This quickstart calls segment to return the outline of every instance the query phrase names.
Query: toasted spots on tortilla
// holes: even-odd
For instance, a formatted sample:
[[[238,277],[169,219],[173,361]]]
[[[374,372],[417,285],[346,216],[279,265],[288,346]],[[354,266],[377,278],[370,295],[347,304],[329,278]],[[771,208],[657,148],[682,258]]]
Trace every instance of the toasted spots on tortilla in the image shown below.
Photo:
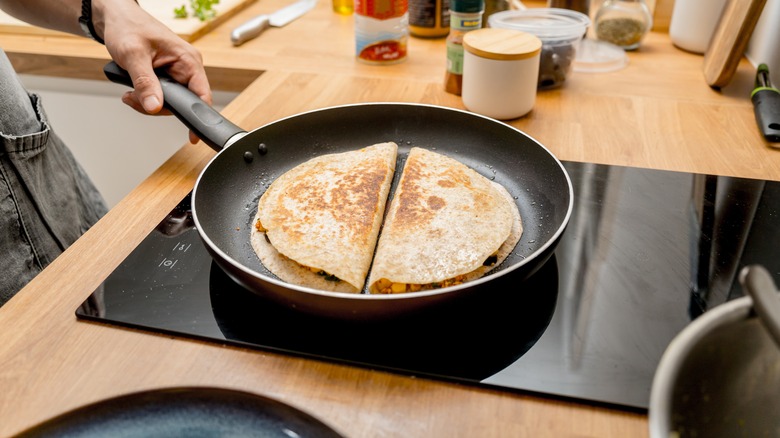
[[[320,270],[326,273],[323,277],[340,279],[351,285],[355,292],[362,289],[372,258],[395,168],[397,145],[393,143],[383,143],[346,153],[322,155],[290,169],[273,182],[259,200],[257,216],[267,233],[267,242],[274,250],[263,247],[265,239],[256,239],[259,245],[255,250],[267,268],[285,281],[332,291],[317,276]],[[298,266],[280,259],[282,255]],[[308,267],[316,267],[313,273]]]
[[[381,233],[368,284],[370,293],[408,292],[419,287],[423,290],[450,286],[481,277],[506,258],[518,241],[523,229],[515,202],[504,188],[455,159],[427,150],[415,147],[410,151]],[[378,282],[382,279],[388,280],[384,287]]]
[[[430,196],[428,199],[428,205],[430,209],[435,210],[439,210],[443,208],[446,204],[446,202],[442,198],[435,196]]]
[[[265,266],[284,281],[327,291],[360,292],[370,267],[369,293],[403,293],[424,291],[461,284],[481,277],[503,261],[514,248],[522,233],[522,224],[516,204],[505,188],[452,158],[419,148],[412,147],[386,218],[383,214],[394,170],[397,148],[394,143],[386,143],[343,154],[319,156],[290,170],[275,181],[261,198],[251,237],[252,245]],[[379,228],[384,227],[378,242]]]
[[[334,222],[343,225],[330,231],[334,235],[366,244],[372,239],[372,229],[378,206],[382,201],[382,187],[385,182],[388,171],[386,164],[380,156],[364,162],[345,173],[339,168],[334,169],[329,163],[318,163],[298,175],[296,180],[292,181],[283,195],[287,198],[274,216],[274,220],[283,223],[286,217],[294,217],[295,212],[300,210],[299,206],[304,205],[307,211],[329,211]],[[292,238],[300,241],[307,238],[312,217],[306,214],[303,221],[294,221],[281,225],[282,229]],[[292,204],[295,208],[285,208]]]
[[[366,242],[371,238],[372,226],[377,213],[377,206],[383,203],[379,196],[382,196],[381,189],[388,171],[381,162],[370,165],[366,171],[347,175],[340,183],[336,184],[329,196],[333,200],[331,207],[334,211],[334,215],[337,221],[346,225],[346,230],[354,239]]]

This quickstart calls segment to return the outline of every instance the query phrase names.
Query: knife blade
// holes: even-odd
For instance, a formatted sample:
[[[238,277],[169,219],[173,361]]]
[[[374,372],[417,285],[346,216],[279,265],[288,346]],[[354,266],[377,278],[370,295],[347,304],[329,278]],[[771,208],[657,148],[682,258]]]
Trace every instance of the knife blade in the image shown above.
[[[238,46],[258,36],[270,26],[277,27],[282,27],[298,18],[313,8],[316,4],[316,0],[300,0],[271,14],[262,14],[242,24],[233,30],[231,34],[231,41],[234,46]]]

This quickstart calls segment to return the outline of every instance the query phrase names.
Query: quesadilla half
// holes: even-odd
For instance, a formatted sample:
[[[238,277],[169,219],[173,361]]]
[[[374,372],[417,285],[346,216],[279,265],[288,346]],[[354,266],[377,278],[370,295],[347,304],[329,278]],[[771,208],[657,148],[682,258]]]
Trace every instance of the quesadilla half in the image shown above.
[[[449,157],[422,148],[411,148],[382,229],[368,282],[369,292],[383,294],[413,292],[457,285],[481,277],[498,265],[510,254],[522,235],[522,224],[519,211],[512,197],[503,186],[488,179],[467,166]]]
[[[285,282],[323,290],[358,293],[362,290],[373,256],[396,164],[397,144],[389,142],[375,145],[351,152],[319,156],[290,170],[274,181],[260,198],[251,236],[251,244],[265,267]]]

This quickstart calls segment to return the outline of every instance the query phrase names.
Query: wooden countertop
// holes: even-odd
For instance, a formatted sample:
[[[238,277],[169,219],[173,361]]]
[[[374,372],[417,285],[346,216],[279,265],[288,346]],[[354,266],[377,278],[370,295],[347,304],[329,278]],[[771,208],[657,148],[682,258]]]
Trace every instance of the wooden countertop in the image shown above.
[[[267,352],[256,351],[78,321],[73,312],[194,185],[198,172],[214,154],[203,144],[184,146],[0,311],[3,340],[0,345],[0,436],[6,436],[76,407],[116,395],[148,389],[178,386],[213,386],[245,390],[272,397],[313,414],[348,436],[550,436],[634,437],[647,435],[647,415],[585,404],[431,380]],[[572,73],[563,89],[540,92],[533,112],[511,123],[547,145],[560,159],[780,180],[780,152],[767,146],[757,131],[749,98],[754,69],[743,60],[731,85],[718,93],[705,85],[701,71],[702,57],[674,49],[665,33],[652,33],[624,70],[601,74]],[[237,50],[228,45],[231,25],[281,1],[262,0],[197,42],[220,88],[242,88],[264,70],[222,113],[248,130],[298,112],[339,104],[376,101],[422,102],[462,108],[460,99],[443,91],[444,46],[442,40],[412,40],[407,63],[385,67],[364,66],[353,61],[350,18],[335,16],[324,5],[285,29],[274,29]],[[103,48],[87,40],[0,35],[0,44],[23,72],[99,78],[93,71],[108,59]]]

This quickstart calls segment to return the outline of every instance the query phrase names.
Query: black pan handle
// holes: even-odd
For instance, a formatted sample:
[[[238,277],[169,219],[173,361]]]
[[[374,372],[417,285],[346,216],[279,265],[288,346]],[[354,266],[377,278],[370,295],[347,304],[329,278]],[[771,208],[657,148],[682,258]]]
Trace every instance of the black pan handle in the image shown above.
[[[164,99],[164,107],[169,110],[192,131],[208,145],[218,152],[224,147],[247,133],[242,129],[223,117],[220,113],[206,103],[186,87],[171,78],[161,70],[156,70],[162,87]],[[116,83],[133,87],[132,80],[128,72],[118,66],[115,62],[111,61],[104,68],[104,73],[109,80]]]

